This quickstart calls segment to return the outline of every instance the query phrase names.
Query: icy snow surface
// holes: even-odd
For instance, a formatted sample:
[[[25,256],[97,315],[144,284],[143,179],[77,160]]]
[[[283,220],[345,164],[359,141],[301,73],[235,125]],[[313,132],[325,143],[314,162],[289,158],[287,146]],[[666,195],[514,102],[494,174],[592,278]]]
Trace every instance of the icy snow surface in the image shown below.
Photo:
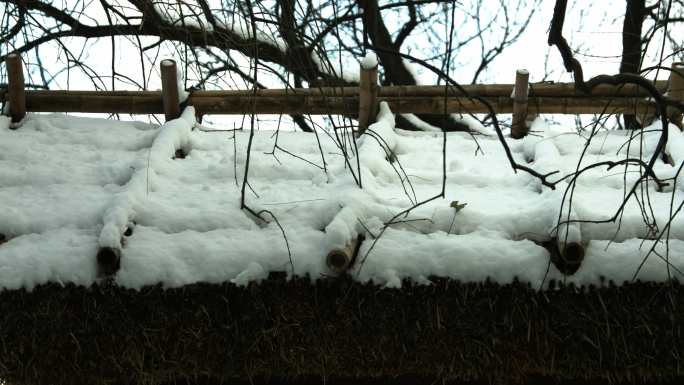
[[[358,280],[398,288],[404,278],[424,283],[433,275],[468,281],[491,280],[505,284],[515,278],[538,287],[555,278],[586,285],[605,279],[621,283],[632,278],[653,245],[654,235],[644,223],[644,215],[654,216],[662,232],[670,215],[684,200],[682,178],[661,192],[651,183],[629,201],[619,223],[585,223],[557,226],[559,218],[598,220],[613,217],[626,191],[638,176],[637,167],[596,168],[580,175],[572,201],[561,204],[568,183],[562,182],[555,191],[542,186],[539,180],[521,172],[514,174],[496,136],[477,136],[479,146],[468,133],[449,133],[446,150],[446,196],[419,206],[384,231],[382,225],[406,208],[440,193],[442,180],[442,132],[407,132],[394,128],[394,115],[383,104],[378,120],[358,141],[362,190],[356,184],[349,166],[357,173],[356,156],[345,162],[334,132],[319,132],[321,152],[315,134],[256,130],[251,153],[246,203],[255,212],[266,210],[261,221],[240,208],[240,190],[244,175],[249,132],[208,132],[194,129],[193,109],[187,108],[182,117],[160,127],[139,123],[49,115],[29,115],[21,128],[10,131],[8,118],[0,117],[0,233],[9,237],[0,247],[0,289],[32,288],[46,282],[90,284],[96,281],[96,254],[99,246],[122,247],[121,269],[115,279],[118,285],[134,288],[160,283],[169,288],[199,282],[231,282],[242,285],[265,278],[273,270],[317,279],[331,274],[323,262],[329,249],[343,246],[360,233],[366,236],[351,276]],[[560,171],[562,176],[575,170],[586,139],[576,134],[555,132],[538,119],[532,129],[538,134],[521,140],[508,139],[516,160],[540,172]],[[658,141],[657,123],[646,132],[643,145],[628,145],[628,132],[600,132],[592,139],[581,166],[600,161],[650,156]],[[661,281],[669,277],[664,258],[670,258],[672,277],[684,269],[684,218],[680,215],[671,223],[669,245],[661,241],[646,260],[638,275],[638,279]],[[586,244],[586,257],[579,271],[566,279],[550,264],[548,251],[537,243],[560,233]],[[673,177],[684,160],[684,135],[672,126],[667,149],[675,167],[658,160],[655,169],[661,178]],[[455,200],[468,205],[458,212],[449,204]],[[172,159],[179,148],[188,155],[183,159]],[[344,152],[354,152],[347,138]],[[271,215],[278,219],[286,238]]]

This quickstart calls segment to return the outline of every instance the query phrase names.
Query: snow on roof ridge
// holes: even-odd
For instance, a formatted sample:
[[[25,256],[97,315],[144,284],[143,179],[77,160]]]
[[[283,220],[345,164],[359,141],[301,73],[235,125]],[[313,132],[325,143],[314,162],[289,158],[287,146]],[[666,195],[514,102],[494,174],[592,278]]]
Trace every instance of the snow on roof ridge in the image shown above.
[[[516,278],[538,288],[551,279],[561,279],[581,285],[596,284],[600,277],[617,282],[629,281],[652,246],[662,256],[669,246],[673,277],[684,269],[684,216],[673,221],[668,245],[642,239],[654,236],[643,222],[639,204],[629,203],[620,223],[583,223],[575,229],[557,229],[561,204],[564,189],[543,191],[535,178],[511,171],[497,138],[479,137],[476,145],[466,133],[446,133],[446,196],[420,206],[389,227],[384,227],[395,214],[439,192],[442,179],[442,134],[395,131],[393,113],[383,103],[377,121],[358,141],[358,156],[350,150],[346,164],[334,135],[321,135],[319,144],[314,135],[280,131],[277,145],[298,157],[270,154],[275,139],[270,131],[255,131],[249,178],[248,203],[257,210],[269,209],[277,216],[285,234],[274,223],[258,225],[240,206],[239,176],[244,171],[247,132],[236,132],[217,140],[222,133],[191,131],[195,112],[189,107],[179,119],[165,123],[157,133],[135,124],[50,115],[31,115],[20,130],[0,129],[0,151],[8,167],[0,167],[0,232],[10,236],[0,248],[0,288],[31,288],[44,282],[73,282],[86,285],[94,283],[94,261],[98,246],[120,247],[122,231],[132,219],[138,219],[134,233],[127,238],[115,283],[132,289],[159,283],[171,288],[197,282],[245,284],[265,278],[270,271],[283,271],[316,279],[330,274],[324,259],[330,248],[344,246],[358,234],[367,236],[357,253],[366,261],[362,270],[357,265],[348,272],[357,280],[398,288],[404,278],[426,283],[431,275],[469,282],[488,279],[504,284]],[[573,167],[588,138],[576,134],[551,131],[538,120],[533,128],[543,136],[509,141],[514,158],[540,171]],[[635,183],[638,173],[607,172],[602,168],[586,172],[578,179],[570,219],[600,219],[610,217],[623,193],[624,182]],[[581,268],[572,276],[565,277],[552,265],[547,272],[549,252],[540,245],[559,233],[589,241]],[[592,162],[635,156],[624,144],[630,137],[620,132],[596,132],[584,156]],[[684,199],[681,183],[675,191],[659,193],[648,183],[653,212],[660,227],[669,219],[670,198]],[[665,262],[654,254],[647,259],[638,277],[644,280],[668,280]],[[672,131],[668,151],[677,165],[684,160],[683,134]],[[657,163],[659,176],[675,175],[676,168],[661,162]],[[658,125],[644,130],[646,149],[657,136]],[[175,149],[194,149],[184,161],[171,161]],[[290,268],[284,235],[288,241],[295,268]],[[362,188],[352,178],[350,169],[361,174]],[[460,212],[450,202],[468,203]],[[324,158],[328,168],[316,167]]]

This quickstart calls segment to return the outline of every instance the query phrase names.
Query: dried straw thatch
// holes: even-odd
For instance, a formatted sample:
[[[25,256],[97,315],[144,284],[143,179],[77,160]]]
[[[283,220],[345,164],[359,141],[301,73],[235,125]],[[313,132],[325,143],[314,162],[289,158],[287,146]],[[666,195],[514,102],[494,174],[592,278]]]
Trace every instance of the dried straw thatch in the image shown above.
[[[684,291],[679,284],[638,283],[579,290],[571,285],[540,293],[524,285],[464,284],[439,279],[431,286],[406,285],[400,290],[358,284],[346,279],[309,281],[274,278],[246,287],[201,284],[168,290],[154,286],[137,292],[106,284],[89,288],[51,284],[27,291],[5,291],[0,294],[0,377],[12,384],[147,384],[199,382],[220,383],[235,379],[242,381],[308,383],[429,383],[433,381],[493,383],[523,383],[561,380],[576,383],[599,379],[614,383],[627,383],[682,380]]]

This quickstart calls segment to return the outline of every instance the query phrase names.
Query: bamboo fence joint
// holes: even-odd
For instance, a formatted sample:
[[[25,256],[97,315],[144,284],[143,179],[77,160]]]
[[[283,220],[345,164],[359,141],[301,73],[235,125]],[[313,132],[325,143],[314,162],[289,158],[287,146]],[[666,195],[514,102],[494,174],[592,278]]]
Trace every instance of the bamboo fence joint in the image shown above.
[[[358,121],[359,125],[358,136],[362,135],[367,128],[372,124],[378,110],[378,103],[377,99],[379,86],[377,84],[378,74],[377,59],[373,60],[367,56],[363,61],[360,67],[360,75]]]
[[[684,103],[684,62],[673,62],[671,67],[672,71],[671,70],[668,86],[668,96],[673,99]],[[668,110],[668,117],[672,123],[676,124],[681,129],[683,128],[682,123],[682,112],[671,106]]]
[[[14,123],[13,127],[20,123],[25,116],[26,112],[26,100],[23,67],[20,55],[14,53],[7,56],[6,63],[8,78],[8,91],[9,111],[12,123]]]
[[[180,115],[180,102],[178,88],[178,82],[176,65],[175,61],[168,59],[161,61],[162,93],[163,107],[166,121],[178,118]]]
[[[519,139],[527,135],[528,131],[526,120],[527,120],[528,100],[529,78],[529,72],[523,68],[516,71],[516,75],[513,98],[513,109],[511,135],[514,139]]]

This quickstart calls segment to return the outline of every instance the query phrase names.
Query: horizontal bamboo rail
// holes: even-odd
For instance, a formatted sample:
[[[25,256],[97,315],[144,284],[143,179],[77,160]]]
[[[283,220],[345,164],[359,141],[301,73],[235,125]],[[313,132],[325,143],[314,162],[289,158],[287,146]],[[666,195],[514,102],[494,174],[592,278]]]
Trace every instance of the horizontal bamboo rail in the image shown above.
[[[591,96],[579,93],[573,83],[544,83],[530,84],[526,99],[520,94],[516,105],[513,96],[514,84],[446,86],[395,86],[377,87],[375,77],[371,72],[361,70],[363,80],[360,87],[332,87],[289,89],[194,91],[184,103],[194,106],[199,117],[206,114],[311,114],[315,115],[340,114],[360,117],[360,132],[372,121],[379,102],[385,101],[394,113],[440,114],[447,113],[490,113],[487,103],[499,114],[515,113],[518,119],[517,136],[525,136],[524,117],[542,113],[578,114],[621,113],[648,115],[655,111],[654,104],[647,99],[649,95],[644,89],[632,84],[619,86],[603,85],[593,88]],[[19,55],[9,55],[8,60],[9,88],[0,91],[0,102],[9,102],[14,122],[20,120],[26,111],[43,112],[119,113],[140,114],[164,114],[167,120],[173,119],[181,113],[175,63],[172,59],[161,62],[162,91],[66,91],[24,90],[21,63]],[[668,82],[655,82],[655,87],[663,91],[668,90]]]
[[[268,92],[258,92],[255,103],[252,95],[245,95],[240,91],[197,91],[191,94],[187,101],[188,105],[193,105],[199,114],[246,114],[250,113],[267,114],[340,114],[357,115],[359,106],[358,92],[334,96],[328,96],[331,89],[315,90],[303,89],[286,93],[281,90],[263,90]],[[61,91],[27,90],[25,94],[27,111],[38,112],[126,113],[137,114],[163,114],[164,110],[161,91]],[[645,113],[654,111],[654,104],[643,98],[636,97],[530,96],[528,100],[528,113],[590,114],[601,113]],[[376,100],[388,102],[391,111],[398,113],[442,114],[445,102],[447,112],[462,112],[483,113],[490,112],[484,103],[465,97],[423,96],[387,96],[398,87],[382,87]],[[514,100],[509,96],[483,96],[485,100],[490,103],[497,113],[513,113]],[[6,92],[0,95],[0,103],[6,100]]]
[[[320,88],[300,88],[245,90],[194,91],[192,95],[199,97],[218,97],[222,98],[239,97],[251,97],[255,94],[259,97],[317,96],[359,96],[359,87],[322,87]],[[432,96],[445,97],[445,86],[384,86],[378,88],[378,97]],[[574,83],[530,83],[529,97],[589,97],[574,89]],[[479,84],[475,85],[462,85],[463,90],[472,96],[489,97],[510,97],[514,88],[514,84]],[[593,90],[591,97],[647,97],[651,96],[642,88],[630,84],[620,87],[605,85],[600,85]],[[161,91],[27,91],[27,93],[34,92],[50,93],[65,92],[88,95],[95,94],[118,96],[155,96],[161,99]],[[447,96],[465,96],[456,87],[447,87],[446,91]],[[656,81],[656,87],[664,93],[667,89],[667,81]],[[0,100],[5,98],[5,90],[0,91]]]

